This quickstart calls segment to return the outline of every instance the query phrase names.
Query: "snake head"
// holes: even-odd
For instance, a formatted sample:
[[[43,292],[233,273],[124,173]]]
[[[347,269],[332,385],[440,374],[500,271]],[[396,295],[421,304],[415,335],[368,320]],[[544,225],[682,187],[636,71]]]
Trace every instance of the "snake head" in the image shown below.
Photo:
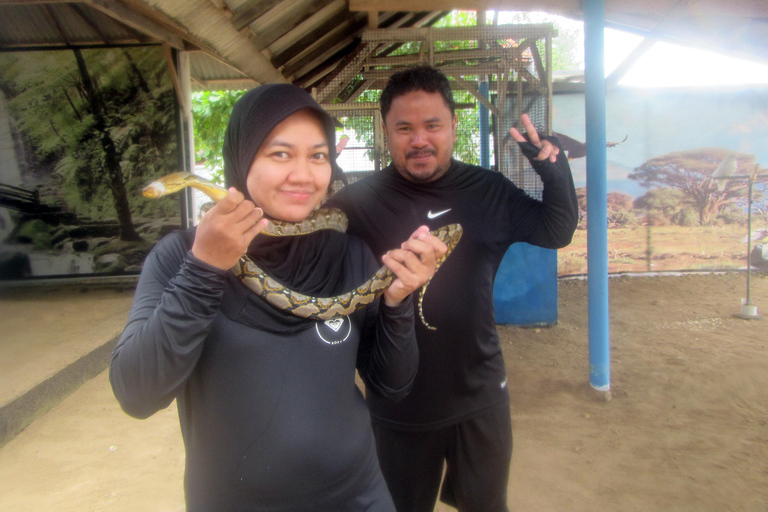
[[[142,189],[142,195],[148,198],[153,199],[161,197],[166,194],[166,188],[162,182],[158,181],[154,181]]]

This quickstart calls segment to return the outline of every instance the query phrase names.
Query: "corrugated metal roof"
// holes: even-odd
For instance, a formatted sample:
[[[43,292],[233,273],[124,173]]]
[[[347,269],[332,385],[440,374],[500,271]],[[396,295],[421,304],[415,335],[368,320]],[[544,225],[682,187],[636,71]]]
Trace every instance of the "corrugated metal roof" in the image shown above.
[[[193,78],[192,90],[243,90],[252,88],[258,85],[256,81],[250,78],[228,65],[202,52],[197,52],[190,61],[191,74]]]
[[[0,0],[0,50],[7,49],[149,43],[165,42],[178,49],[194,49],[190,57],[194,88],[244,88],[267,82],[290,81],[309,89],[323,85],[342,62],[346,63],[363,46],[362,34],[369,24],[368,13],[351,11],[349,6],[381,9],[376,16],[378,29],[429,26],[446,11],[415,12],[394,10],[412,7],[413,1],[397,0],[85,0],[69,3],[56,0],[47,3],[42,0]],[[728,3],[715,0],[688,2],[677,0],[606,0],[606,24],[658,39],[689,44],[768,62],[768,3],[763,0],[744,0]],[[505,10],[546,10],[577,19],[581,16],[581,2],[576,0],[542,0],[534,5],[528,0],[498,0]],[[423,3],[433,9],[470,8],[480,0],[431,0]],[[481,8],[490,8],[485,1]]]
[[[80,4],[54,3],[55,4],[0,5],[0,49],[34,46],[65,46],[67,41],[73,45],[130,44],[152,42],[152,38],[129,28],[98,11]]]

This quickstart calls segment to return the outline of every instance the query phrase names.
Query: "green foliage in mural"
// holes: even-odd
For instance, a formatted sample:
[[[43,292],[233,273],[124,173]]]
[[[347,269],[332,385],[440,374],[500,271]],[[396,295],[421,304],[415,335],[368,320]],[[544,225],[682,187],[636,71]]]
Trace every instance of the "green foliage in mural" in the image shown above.
[[[118,219],[122,240],[141,240],[133,227],[132,214],[144,214],[147,207],[154,214],[163,203],[148,206],[144,201],[128,201],[140,194],[141,189],[150,179],[177,170],[175,97],[162,53],[156,48],[105,49],[15,53],[0,54],[0,87],[9,101],[9,109],[22,143],[28,167],[48,176],[48,188],[42,191],[43,199],[48,195],[53,202],[64,201],[70,211],[96,219]],[[178,216],[178,208],[174,202],[173,214]]]

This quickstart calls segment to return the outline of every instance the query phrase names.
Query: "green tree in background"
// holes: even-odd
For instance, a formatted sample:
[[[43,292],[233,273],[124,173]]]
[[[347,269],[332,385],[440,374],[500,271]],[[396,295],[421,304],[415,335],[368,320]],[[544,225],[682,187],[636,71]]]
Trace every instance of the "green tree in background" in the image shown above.
[[[584,63],[583,56],[583,42],[584,38],[583,23],[544,12],[502,12],[496,13],[497,19],[506,24],[510,23],[519,24],[532,24],[551,23],[557,32],[557,36],[552,39],[552,62],[553,72],[583,70]]]
[[[192,106],[194,122],[194,139],[197,163],[204,165],[216,183],[223,183],[223,162],[222,151],[225,132],[234,104],[247,91],[241,90],[235,91],[213,91],[197,92],[192,95]]]

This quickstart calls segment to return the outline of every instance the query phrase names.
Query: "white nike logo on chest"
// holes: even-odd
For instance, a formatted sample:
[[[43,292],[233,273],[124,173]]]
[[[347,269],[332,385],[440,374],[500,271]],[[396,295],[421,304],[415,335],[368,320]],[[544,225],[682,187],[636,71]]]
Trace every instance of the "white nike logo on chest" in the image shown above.
[[[447,209],[445,210],[433,213],[431,210],[428,212],[427,216],[429,219],[433,219],[446,213],[450,211],[451,211],[451,209]]]

